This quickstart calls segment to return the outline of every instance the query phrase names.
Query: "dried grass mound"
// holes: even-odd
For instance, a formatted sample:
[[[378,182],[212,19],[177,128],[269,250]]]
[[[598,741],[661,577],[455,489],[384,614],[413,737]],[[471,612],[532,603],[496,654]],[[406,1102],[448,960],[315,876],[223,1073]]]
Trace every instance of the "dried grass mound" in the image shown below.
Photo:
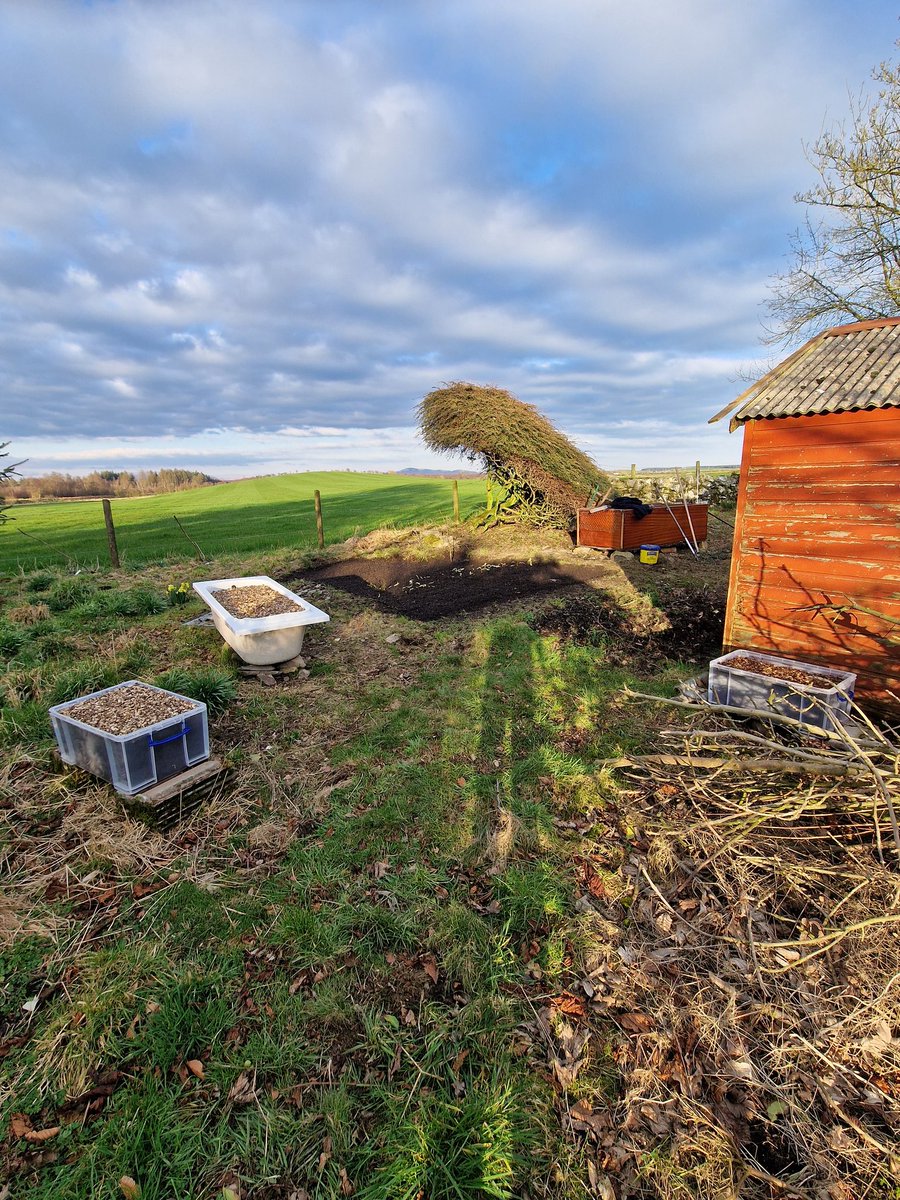
[[[592,489],[606,478],[594,462],[553,426],[535,407],[522,401],[503,389],[457,381],[428,393],[419,405],[418,414],[425,443],[432,450],[458,453],[481,463],[491,480],[504,489],[512,499],[515,517],[529,523],[571,527],[576,509],[584,505]]]

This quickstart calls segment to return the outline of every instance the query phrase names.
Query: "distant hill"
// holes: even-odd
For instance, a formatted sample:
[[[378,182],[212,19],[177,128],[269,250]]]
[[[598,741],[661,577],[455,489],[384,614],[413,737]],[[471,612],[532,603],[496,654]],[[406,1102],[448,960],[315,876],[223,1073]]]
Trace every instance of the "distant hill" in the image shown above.
[[[430,476],[454,478],[483,478],[484,472],[479,472],[456,470],[432,469],[408,467],[394,472],[397,474],[407,476]]]

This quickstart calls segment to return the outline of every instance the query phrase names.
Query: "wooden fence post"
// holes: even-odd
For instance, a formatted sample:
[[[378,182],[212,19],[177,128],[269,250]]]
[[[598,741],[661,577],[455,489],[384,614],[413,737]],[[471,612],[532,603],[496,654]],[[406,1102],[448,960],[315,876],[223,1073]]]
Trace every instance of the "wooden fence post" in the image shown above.
[[[633,484],[636,479],[636,464],[632,463],[631,466],[631,480]]]
[[[455,523],[460,523],[460,508],[458,482],[455,478],[452,482],[453,505],[454,517]]]
[[[701,464],[700,460],[696,460],[695,465],[695,486],[696,494],[695,499],[699,501],[700,489],[701,468]]]
[[[323,549],[325,545],[321,500],[320,492],[317,488],[314,492],[314,499],[316,518],[317,530],[318,548]]]
[[[115,531],[111,510],[110,500],[103,498],[101,502],[104,516],[107,534],[109,552],[111,563],[114,568],[118,568],[120,564]]]

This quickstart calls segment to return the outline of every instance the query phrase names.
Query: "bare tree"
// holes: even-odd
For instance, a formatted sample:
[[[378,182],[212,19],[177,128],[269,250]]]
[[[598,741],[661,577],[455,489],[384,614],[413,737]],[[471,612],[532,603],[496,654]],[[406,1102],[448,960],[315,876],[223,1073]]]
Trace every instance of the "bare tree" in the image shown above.
[[[823,134],[806,152],[821,181],[809,191],[794,197],[808,208],[805,225],[792,238],[794,262],[788,273],[775,277],[774,294],[769,303],[770,323],[768,341],[789,343],[841,322],[900,315],[900,66],[885,62],[872,73],[879,88],[875,101],[861,94],[851,105],[850,119]]]
[[[16,472],[17,467],[21,466],[25,460],[20,462],[6,465],[0,464],[0,484],[11,479]],[[8,512],[6,511],[9,506],[4,505],[0,498],[0,524],[10,519]],[[0,460],[8,458],[9,454],[7,449],[9,442],[0,442]]]

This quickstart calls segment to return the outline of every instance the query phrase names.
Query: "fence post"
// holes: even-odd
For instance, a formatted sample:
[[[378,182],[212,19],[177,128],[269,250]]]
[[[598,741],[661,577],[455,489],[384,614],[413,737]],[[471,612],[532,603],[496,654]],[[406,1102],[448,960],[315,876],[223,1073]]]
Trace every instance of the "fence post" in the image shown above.
[[[114,568],[118,568],[120,564],[115,531],[111,510],[110,500],[103,498],[101,502],[104,516],[107,534],[109,552],[111,563]]]
[[[460,508],[458,482],[455,478],[452,482],[453,508],[455,523],[460,523]]]
[[[317,488],[314,492],[314,499],[316,518],[317,530],[318,548],[323,549],[325,545],[321,500],[320,492]]]
[[[632,463],[631,466],[631,480],[633,484],[636,479],[636,464]]]
[[[696,494],[695,499],[699,502],[700,490],[701,464],[700,460],[696,460],[695,465],[695,486]]]

